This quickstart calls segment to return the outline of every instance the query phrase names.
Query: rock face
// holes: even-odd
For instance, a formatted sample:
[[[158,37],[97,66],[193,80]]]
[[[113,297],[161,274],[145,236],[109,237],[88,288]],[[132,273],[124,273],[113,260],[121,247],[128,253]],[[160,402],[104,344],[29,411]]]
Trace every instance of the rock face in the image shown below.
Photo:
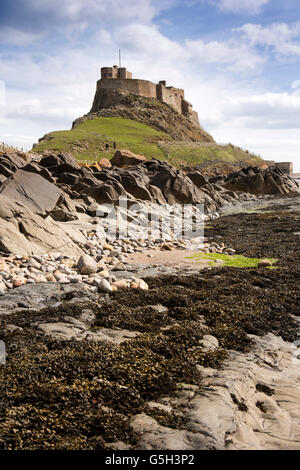
[[[176,393],[177,397],[167,408],[169,412],[179,405],[184,414],[187,423],[186,430],[175,429],[157,424],[156,420],[143,413],[133,417],[131,424],[132,428],[141,434],[137,449],[147,450],[154,449],[166,450],[170,449],[185,450],[193,449],[202,450],[292,450],[299,449],[300,424],[299,403],[299,365],[291,362],[292,352],[290,345],[271,333],[263,338],[252,337],[256,344],[253,352],[246,354],[234,353],[221,371],[201,367],[202,386],[198,388],[192,385],[184,384],[181,390]],[[158,410],[164,410],[163,405],[158,402],[151,405]]]
[[[262,170],[258,167],[247,167],[240,171],[229,174],[224,181],[223,187],[230,190],[248,192],[254,194],[276,195],[285,194],[295,194],[300,192],[300,188],[296,181],[284,173],[278,168],[269,168],[265,170]]]
[[[155,99],[138,96],[130,94],[125,91],[113,90],[102,90],[106,95],[104,101],[110,105],[105,104],[103,108],[96,113],[90,113],[76,120],[73,124],[73,128],[85,121],[97,117],[121,117],[134,120],[148,125],[167,134],[175,140],[193,142],[201,142],[214,143],[213,137],[197,125],[184,116],[178,113],[170,106]],[[43,139],[49,138],[47,135]]]
[[[37,174],[19,169],[12,176],[4,182],[0,190],[0,194],[1,194],[17,204],[28,208],[37,214],[44,216],[52,212],[54,209],[62,204],[64,199],[62,191],[56,186]]]

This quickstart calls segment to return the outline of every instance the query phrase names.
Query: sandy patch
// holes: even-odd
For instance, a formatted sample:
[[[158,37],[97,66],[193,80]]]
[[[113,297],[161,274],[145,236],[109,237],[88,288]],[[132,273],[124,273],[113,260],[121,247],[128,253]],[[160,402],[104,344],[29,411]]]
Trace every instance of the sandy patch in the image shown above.
[[[129,255],[126,261],[131,264],[157,264],[167,266],[173,266],[171,267],[179,266],[194,265],[200,268],[206,266],[210,266],[211,260],[207,259],[201,260],[188,259],[190,258],[187,258],[199,252],[198,251],[190,250],[185,250],[173,249],[169,251],[155,249],[153,250],[148,250],[145,252],[137,252]]]

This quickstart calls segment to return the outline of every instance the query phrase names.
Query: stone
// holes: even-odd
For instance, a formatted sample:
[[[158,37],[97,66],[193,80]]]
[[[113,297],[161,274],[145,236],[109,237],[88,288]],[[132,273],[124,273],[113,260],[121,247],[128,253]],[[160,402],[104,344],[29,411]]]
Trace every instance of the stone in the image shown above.
[[[137,284],[139,289],[147,291],[145,290],[149,290],[149,287],[147,283],[143,280],[137,280]]]
[[[128,288],[128,283],[124,280],[121,280],[113,282],[113,287],[114,285],[117,289],[118,290],[123,290]]]
[[[81,274],[90,274],[97,273],[98,269],[98,266],[96,261],[90,256],[86,254],[80,257],[77,264],[77,268]]]
[[[272,266],[272,264],[270,260],[266,259],[263,259],[259,261],[258,264],[258,268],[268,267]]]
[[[129,150],[117,150],[110,162],[112,166],[116,166],[120,168],[125,168],[129,166],[136,165],[142,163],[146,161],[145,157],[140,155],[136,155],[132,152]]]
[[[236,253],[236,250],[235,250],[231,248],[227,247],[223,249],[222,252],[228,254],[228,255],[232,255]]]
[[[72,339],[82,332],[82,330],[80,327],[66,323],[60,322],[56,322],[54,323],[42,323],[38,325],[38,329],[43,332],[47,335],[50,335],[55,337],[59,339],[67,340],[71,340]]]
[[[38,283],[47,283],[47,280],[45,276],[40,274],[35,277],[35,282]]]
[[[104,270],[98,273],[100,277],[104,278],[105,279],[109,278],[110,276],[109,272],[108,270]]]
[[[106,279],[102,279],[102,280],[97,282],[97,286],[99,291],[105,293],[111,293],[113,290],[111,285]]]
[[[101,168],[108,169],[112,167],[112,166],[111,162],[107,159],[106,158],[102,158],[98,163]]]
[[[104,243],[103,248],[103,250],[108,250],[110,252],[114,250],[114,247],[111,245],[107,243]]]
[[[218,348],[219,347],[219,343],[217,338],[211,335],[204,335],[202,339],[199,343],[201,347],[202,347],[206,350],[214,350]]]
[[[24,279],[20,278],[13,281],[13,287],[15,288],[20,287],[26,284],[26,279]]]
[[[169,244],[165,243],[163,245],[162,243],[161,250],[164,251],[172,251],[172,248]]]
[[[55,270],[53,274],[56,280],[58,281],[64,277],[64,274],[62,273],[58,270]]]

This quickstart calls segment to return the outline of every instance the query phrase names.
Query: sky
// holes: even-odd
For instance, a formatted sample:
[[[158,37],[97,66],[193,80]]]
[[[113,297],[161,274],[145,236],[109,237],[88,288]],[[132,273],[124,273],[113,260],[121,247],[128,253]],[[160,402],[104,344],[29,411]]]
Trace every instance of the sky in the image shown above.
[[[153,81],[166,80],[168,84],[185,89],[186,98],[191,102],[199,115],[201,126],[220,143],[233,143],[258,154],[267,160],[293,161],[295,172],[300,171],[300,0],[37,0],[0,0],[0,141],[28,149],[41,137],[51,131],[71,128],[72,121],[90,111],[101,67],[118,64],[118,48],[122,49],[122,62],[136,77]]]

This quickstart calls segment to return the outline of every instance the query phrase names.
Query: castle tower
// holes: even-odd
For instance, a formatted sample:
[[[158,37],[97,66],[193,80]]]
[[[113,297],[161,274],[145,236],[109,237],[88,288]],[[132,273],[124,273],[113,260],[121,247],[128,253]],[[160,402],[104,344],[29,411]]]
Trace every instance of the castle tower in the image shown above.
[[[101,79],[132,79],[132,73],[128,71],[127,70],[127,69],[123,67],[119,68],[116,64],[112,67],[105,67],[101,68]]]

